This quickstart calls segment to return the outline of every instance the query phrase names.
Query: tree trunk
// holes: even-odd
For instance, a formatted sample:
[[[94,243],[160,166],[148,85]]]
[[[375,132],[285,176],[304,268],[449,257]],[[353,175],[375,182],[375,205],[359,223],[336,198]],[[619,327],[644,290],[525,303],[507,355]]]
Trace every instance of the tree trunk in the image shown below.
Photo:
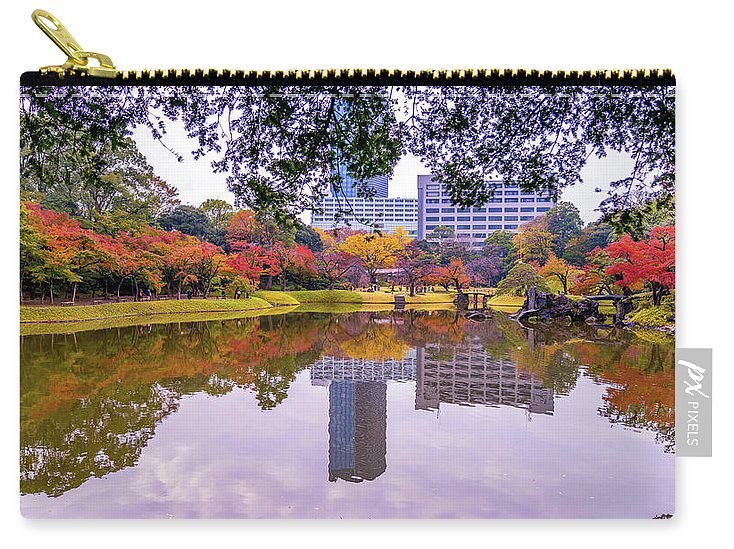
[[[121,297],[120,296],[121,287],[124,281],[124,278],[121,278],[119,284],[118,282],[117,291],[117,298]]]
[[[50,304],[54,305],[53,304],[53,286],[52,279],[50,279],[49,282],[49,288]]]
[[[74,302],[75,302],[76,293],[77,285],[79,283],[75,282],[72,285],[72,294],[71,301]]]
[[[267,281],[266,284],[266,290],[270,290],[272,287],[273,277],[272,275],[268,275]]]

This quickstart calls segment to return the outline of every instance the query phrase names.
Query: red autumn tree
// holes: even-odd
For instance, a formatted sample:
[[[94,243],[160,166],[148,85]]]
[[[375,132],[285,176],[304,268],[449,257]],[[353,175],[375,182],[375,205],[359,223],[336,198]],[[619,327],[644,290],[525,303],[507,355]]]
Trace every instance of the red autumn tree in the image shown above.
[[[335,247],[316,253],[316,266],[318,273],[328,283],[328,289],[333,289],[337,282],[341,280],[349,271],[359,264],[359,259],[352,255],[339,250]]]
[[[618,278],[616,285],[628,290],[639,284],[647,285],[652,292],[653,305],[660,305],[663,295],[669,294],[669,289],[675,287],[675,230],[674,226],[660,227],[654,227],[646,240],[635,241],[628,235],[623,236],[619,241],[611,243],[607,246],[606,251],[615,262],[606,269],[606,273]]]

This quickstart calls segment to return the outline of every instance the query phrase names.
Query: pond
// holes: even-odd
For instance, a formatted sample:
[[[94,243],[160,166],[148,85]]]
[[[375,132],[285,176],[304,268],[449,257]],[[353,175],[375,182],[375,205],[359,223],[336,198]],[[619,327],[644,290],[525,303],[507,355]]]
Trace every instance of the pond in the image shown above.
[[[425,517],[534,518],[547,517],[652,518],[674,512],[674,342],[662,335],[580,325],[526,329],[498,311],[492,320],[474,323],[451,311],[346,312],[299,312],[251,318],[145,325],[21,337],[20,507],[24,517],[123,518],[394,518]]]

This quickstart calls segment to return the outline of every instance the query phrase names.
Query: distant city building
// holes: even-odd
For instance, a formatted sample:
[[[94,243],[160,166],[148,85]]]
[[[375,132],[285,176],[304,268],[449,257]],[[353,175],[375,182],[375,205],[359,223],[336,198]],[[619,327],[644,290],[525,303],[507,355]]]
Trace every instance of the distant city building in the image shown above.
[[[440,403],[492,405],[504,405],[527,409],[534,413],[552,415],[554,408],[554,397],[552,389],[545,387],[541,381],[531,374],[518,370],[509,358],[491,358],[478,338],[476,341],[467,341],[454,347],[449,358],[445,355],[446,349],[438,346],[429,346],[417,350],[416,391],[415,408],[419,410],[439,409]]]
[[[382,197],[370,199],[360,198],[346,198],[326,197],[322,205],[323,213],[311,212],[311,226],[327,230],[337,227],[349,227],[353,229],[371,231],[376,228],[390,234],[394,233],[397,227],[402,227],[411,236],[416,238],[418,228],[418,200],[411,198],[386,198]],[[335,218],[341,209],[341,218]]]
[[[338,171],[341,177],[340,189],[337,193],[333,187],[331,189],[331,196],[335,197],[358,198],[358,192],[359,182],[347,173],[346,166],[339,166]],[[388,198],[388,176],[376,176],[363,181],[365,182],[362,185],[374,190],[374,198]]]
[[[488,202],[480,206],[469,208],[461,208],[453,206],[449,195],[442,184],[435,182],[430,175],[417,175],[418,197],[417,239],[424,240],[437,227],[447,227],[453,230],[457,239],[475,248],[480,247],[489,234],[498,230],[516,232],[519,226],[545,213],[554,205],[553,201],[539,193],[522,191],[517,184],[504,183],[500,181],[491,181],[487,183],[496,185],[495,196]]]

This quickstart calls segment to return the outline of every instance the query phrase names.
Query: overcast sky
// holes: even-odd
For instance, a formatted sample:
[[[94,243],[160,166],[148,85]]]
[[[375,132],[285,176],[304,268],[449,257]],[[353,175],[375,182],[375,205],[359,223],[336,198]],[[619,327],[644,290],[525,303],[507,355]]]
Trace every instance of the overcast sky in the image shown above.
[[[184,156],[184,161],[179,163],[174,155],[161,144],[153,139],[146,128],[135,129],[134,136],[139,148],[159,176],[178,189],[181,203],[198,206],[208,198],[219,198],[234,204],[234,195],[226,189],[226,174],[213,174],[209,159],[193,160],[190,153],[196,143],[187,137],[181,123],[168,122],[168,132],[164,138],[165,145]],[[605,159],[591,158],[582,172],[584,183],[566,189],[562,195],[562,200],[571,202],[578,208],[585,223],[598,220],[598,204],[605,198],[609,182],[620,179],[630,173],[633,161],[627,156],[611,152]],[[415,156],[407,155],[399,161],[389,183],[389,197],[417,197],[417,175],[430,173]],[[595,188],[601,188],[604,192],[595,192]]]

